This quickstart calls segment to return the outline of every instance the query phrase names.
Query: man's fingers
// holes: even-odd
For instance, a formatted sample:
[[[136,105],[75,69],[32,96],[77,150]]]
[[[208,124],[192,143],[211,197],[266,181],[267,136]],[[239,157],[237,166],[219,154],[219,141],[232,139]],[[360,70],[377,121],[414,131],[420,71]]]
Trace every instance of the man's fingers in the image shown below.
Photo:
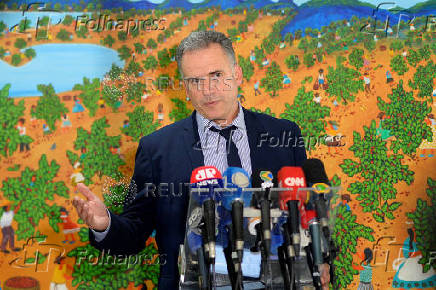
[[[94,194],[91,191],[86,185],[82,183],[78,183],[77,185],[77,189],[87,198],[87,200],[91,201],[92,200],[98,200],[98,197]]]
[[[330,275],[330,268],[328,264],[322,264],[321,267],[321,280],[322,288],[323,290],[327,290],[329,289]]]

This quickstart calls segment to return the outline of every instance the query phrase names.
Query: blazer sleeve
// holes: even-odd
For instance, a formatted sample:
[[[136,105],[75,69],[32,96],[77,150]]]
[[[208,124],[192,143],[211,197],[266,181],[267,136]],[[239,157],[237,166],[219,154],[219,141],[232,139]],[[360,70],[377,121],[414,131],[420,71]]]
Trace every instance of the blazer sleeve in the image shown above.
[[[112,254],[135,254],[141,251],[145,246],[145,242],[155,228],[156,206],[156,198],[153,189],[153,180],[152,159],[143,136],[139,143],[135,158],[135,164],[134,171],[129,188],[129,192],[126,199],[123,214],[117,215],[109,211],[111,220],[111,224],[106,236],[102,241],[97,242],[91,230],[89,230],[89,238],[91,245],[98,249],[108,251]]]

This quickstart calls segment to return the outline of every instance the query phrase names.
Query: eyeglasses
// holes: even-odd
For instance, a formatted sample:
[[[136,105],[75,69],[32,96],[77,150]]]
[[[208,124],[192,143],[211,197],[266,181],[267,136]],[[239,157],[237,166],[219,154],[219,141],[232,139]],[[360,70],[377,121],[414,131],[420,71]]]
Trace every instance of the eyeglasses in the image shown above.
[[[211,90],[212,88],[219,89],[218,86],[222,83],[228,87],[230,87],[230,85],[229,81],[233,79],[233,75],[230,77],[225,78],[223,72],[214,72],[210,74],[206,77],[194,77],[190,78],[188,77],[183,79],[185,83],[185,84],[188,88],[190,90],[202,91],[207,89]]]

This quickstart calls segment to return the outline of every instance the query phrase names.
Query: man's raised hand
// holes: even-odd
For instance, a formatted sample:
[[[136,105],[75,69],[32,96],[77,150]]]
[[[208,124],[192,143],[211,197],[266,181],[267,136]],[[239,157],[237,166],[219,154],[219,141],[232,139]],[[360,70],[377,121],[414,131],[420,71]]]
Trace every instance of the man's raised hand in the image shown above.
[[[106,230],[109,225],[110,219],[109,214],[108,216],[107,208],[103,202],[93,193],[90,190],[87,186],[82,183],[77,183],[77,189],[86,197],[86,201],[76,196],[73,200],[73,204],[77,211],[80,218],[83,219],[86,224],[90,228],[98,231],[102,231]]]

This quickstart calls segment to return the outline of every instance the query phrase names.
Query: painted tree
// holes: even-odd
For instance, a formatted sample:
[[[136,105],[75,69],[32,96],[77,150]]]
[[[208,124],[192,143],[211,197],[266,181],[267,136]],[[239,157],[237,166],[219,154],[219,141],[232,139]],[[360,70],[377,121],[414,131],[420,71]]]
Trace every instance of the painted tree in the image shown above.
[[[163,48],[165,49],[158,51],[158,56],[159,66],[163,68],[167,67],[171,62],[169,53],[167,48]]]
[[[125,71],[126,71],[127,74],[135,75],[133,76],[138,77],[139,75],[139,71],[140,73],[142,69],[139,63],[133,60],[131,60],[128,65]]]
[[[150,49],[155,49],[157,48],[157,44],[155,40],[151,38],[147,41],[146,47]]]
[[[108,71],[108,75],[111,80],[115,80],[119,78],[123,70],[120,67],[113,63],[109,72]]]
[[[418,50],[419,56],[420,54],[421,59],[427,60],[430,59],[431,53],[431,51],[429,45],[426,45],[422,47]]]
[[[154,71],[158,65],[158,62],[156,58],[152,55],[149,56],[145,59],[147,60],[142,61],[143,65],[145,70],[152,70],[153,73]]]
[[[19,136],[19,131],[15,128],[18,123],[19,119],[23,117],[25,108],[24,100],[19,101],[16,105],[13,98],[9,98],[9,94],[10,84],[6,84],[0,91],[0,155],[3,155],[5,157],[11,156],[17,149],[20,143],[30,144],[34,140],[28,135],[23,136]]]
[[[35,114],[36,118],[45,120],[50,129],[53,131],[55,130],[55,122],[61,119],[62,114],[68,113],[68,110],[65,105],[61,102],[60,97],[56,95],[53,87],[51,84],[47,85],[39,84],[36,88],[44,95],[39,98],[35,110]]]
[[[244,78],[245,78],[248,82],[254,73],[254,67],[250,61],[249,58],[245,58],[240,55],[238,55],[238,64],[241,66]]]
[[[75,84],[72,90],[77,90],[81,91],[79,96],[82,101],[84,106],[89,110],[89,114],[92,118],[95,114],[98,108],[98,103],[97,103],[101,96],[101,89],[100,91],[101,86],[99,78],[94,78],[91,82],[88,78],[84,77],[83,80],[83,84]]]
[[[22,58],[21,60],[21,55],[19,54],[13,54],[11,60],[11,64],[15,66],[18,66],[21,62]]]
[[[265,77],[261,79],[261,84],[260,86],[265,89],[266,92],[273,92],[270,96],[275,97],[278,90],[282,88],[283,84],[282,82],[283,76],[283,74],[278,64],[274,61],[273,60],[271,64],[267,69],[266,75]]]
[[[426,273],[432,268],[436,271],[436,261],[434,258],[434,254],[436,251],[436,228],[434,225],[436,218],[436,181],[428,176],[427,183],[428,187],[426,191],[428,197],[428,201],[420,198],[418,198],[415,210],[411,212],[406,213],[407,217],[413,220],[415,229],[417,246],[422,255],[419,261],[419,264],[423,265],[423,272]]]
[[[255,46],[254,50],[255,56],[255,61],[258,65],[260,69],[261,68],[263,67],[262,62],[265,57],[265,54],[263,49],[256,46]]]
[[[303,58],[303,62],[308,68],[313,66],[315,63],[315,61],[314,61],[311,53],[305,53]]]
[[[352,269],[353,255],[357,252],[356,247],[359,239],[365,239],[374,243],[373,229],[357,222],[357,215],[352,213],[352,211],[347,209],[346,205],[340,204],[330,212],[330,216],[333,216],[334,226],[331,236],[337,248],[340,249],[337,253],[336,259],[334,261],[334,272],[336,279],[336,285],[332,285],[334,289],[349,289],[349,286],[353,280],[353,275],[357,275],[359,271]]]
[[[416,51],[412,49],[409,49],[409,50],[406,57],[408,62],[411,67],[416,67],[419,61],[420,62],[421,60],[421,55]]]
[[[289,69],[293,69],[295,71],[297,70],[300,64],[300,61],[297,55],[290,55],[285,59],[285,63],[286,65]]]
[[[400,51],[404,46],[403,41],[399,40],[396,40],[392,41],[390,45],[390,49],[394,50],[395,51]]]
[[[304,53],[306,53],[308,49],[308,47],[309,45],[306,37],[305,37],[301,39],[298,45],[298,48],[304,51]]]
[[[28,19],[24,19],[20,21],[18,28],[19,28],[19,32],[21,33],[25,33],[27,29],[29,29],[31,26],[31,21]]]
[[[22,38],[17,38],[15,41],[14,46],[19,49],[21,49],[27,46],[27,45],[26,41]]]
[[[141,54],[142,52],[145,48],[145,46],[141,43],[134,43],[135,52],[138,54]]]
[[[330,116],[330,108],[326,106],[323,106],[319,103],[313,102],[313,92],[311,91],[306,92],[304,86],[298,90],[297,96],[295,96],[293,104],[285,103],[285,111],[280,114],[280,118],[289,120],[295,122],[299,125],[303,137],[310,136],[309,142],[305,142],[306,149],[310,151],[312,148],[320,138],[320,137],[325,135],[325,131],[326,123],[325,118]]]
[[[414,73],[413,80],[409,80],[408,84],[413,90],[418,90],[417,96],[421,98],[427,97],[430,102],[432,102],[433,81],[436,77],[436,64],[431,60],[425,65],[419,65]]]
[[[117,33],[118,39],[120,41],[125,41],[127,38],[127,32],[125,31],[118,31],[118,35]]]
[[[274,52],[275,46],[273,42],[273,41],[268,38],[265,38],[262,42],[261,46],[262,48],[266,53],[267,54],[272,54]]]
[[[104,85],[102,91],[102,97],[105,102],[108,106],[112,108],[113,112],[117,111],[117,105],[119,101],[123,94],[123,92],[118,88],[114,85]]]
[[[369,39],[364,40],[364,48],[368,50],[370,52],[371,52],[375,49],[376,45],[375,41],[371,38]]]
[[[328,72],[326,76],[329,86],[327,90],[329,97],[336,97],[337,101],[342,101],[343,104],[347,105],[349,101],[354,101],[356,92],[357,93],[364,90],[363,84],[363,80],[359,79],[360,73],[351,68],[346,67],[340,62],[342,61],[337,61],[336,69],[331,66],[328,67]]]
[[[349,64],[353,66],[358,70],[363,66],[363,58],[364,50],[360,49],[353,49],[349,56],[348,55]]]
[[[416,150],[420,145],[423,140],[432,141],[432,133],[431,129],[424,121],[429,113],[431,112],[431,106],[428,106],[427,102],[416,101],[413,95],[413,92],[407,92],[404,90],[402,80],[400,80],[399,84],[392,90],[392,94],[388,95],[390,102],[386,102],[379,96],[377,104],[380,110],[385,113],[386,118],[383,122],[383,128],[389,130],[391,135],[396,137],[391,143],[391,150],[396,153],[398,153],[400,149],[406,154],[410,155],[416,152]]]
[[[351,183],[347,189],[350,193],[358,195],[356,199],[360,201],[363,211],[372,213],[374,220],[380,223],[386,222],[384,218],[395,219],[393,212],[398,209],[401,204],[400,202],[388,202],[395,199],[397,191],[394,185],[401,181],[406,182],[409,186],[413,181],[414,172],[408,169],[408,165],[402,165],[403,155],[397,154],[388,155],[386,143],[381,137],[376,135],[376,125],[374,120],[369,127],[364,126],[364,137],[362,138],[360,133],[353,131],[353,144],[349,148],[358,160],[346,159],[340,166],[345,174],[350,177],[357,176],[359,181]]]
[[[4,32],[4,31],[7,26],[3,21],[0,21],[0,36],[2,36]]]
[[[391,58],[390,63],[390,65],[393,71],[395,71],[399,75],[401,76],[405,74],[409,69],[406,63],[401,55],[396,55],[395,57]]]
[[[43,154],[38,163],[39,169],[24,168],[19,177],[8,177],[2,183],[2,189],[4,198],[12,202],[13,207],[20,205],[19,209],[13,218],[18,222],[18,227],[15,232],[18,240],[25,240],[36,235],[40,222],[47,217],[50,226],[55,232],[59,232],[58,223],[62,222],[60,215],[60,206],[52,202],[57,197],[69,198],[68,189],[63,181],[53,181],[57,176],[60,166],[54,159],[49,163],[45,154]]]
[[[178,98],[172,98],[171,100],[173,104],[173,106],[169,114],[169,117],[171,121],[176,122],[183,119],[188,117],[192,112],[192,110],[188,109],[185,101],[182,100]]]
[[[132,54],[132,50],[128,47],[125,45],[124,45],[117,50],[120,58],[125,61],[126,60],[130,58]]]
[[[129,84],[128,88],[125,91],[125,92],[127,96],[127,102],[134,101],[138,103],[142,102],[141,101],[141,98],[144,93],[146,89],[146,84],[145,84],[141,82],[135,82],[130,84]]]
[[[148,135],[155,131],[159,126],[159,122],[154,120],[154,116],[153,112],[148,112],[143,106],[135,107],[134,111],[126,114],[129,118],[129,126],[125,128],[121,128],[121,132],[128,136],[132,137],[133,140],[138,142],[141,137]]]
[[[103,40],[103,44],[109,47],[113,47],[112,46],[115,42],[115,40],[111,35],[107,35]]]
[[[57,38],[63,41],[68,41],[72,40],[70,38],[71,33],[66,30],[67,29],[61,28],[59,32],[56,34],[56,38]]]
[[[66,16],[65,14],[64,20],[63,18],[62,24],[66,26],[70,26],[73,23],[74,19],[71,15],[67,14]]]
[[[110,127],[105,117],[95,120],[91,126],[91,130],[87,131],[81,127],[77,129],[77,137],[74,143],[74,149],[79,151],[86,150],[86,153],[80,157],[75,153],[67,149],[67,156],[72,166],[78,161],[80,162],[83,169],[82,172],[85,178],[84,184],[88,185],[92,183],[92,179],[96,174],[100,179],[104,176],[108,176],[114,178],[119,178],[119,166],[126,164],[117,154],[113,154],[110,149],[119,147],[121,136],[108,136],[106,132],[106,128]]]
[[[81,26],[77,29],[75,29],[76,34],[79,38],[83,38],[86,39],[88,34],[89,34],[89,32],[86,26],[87,25],[79,25]]]

